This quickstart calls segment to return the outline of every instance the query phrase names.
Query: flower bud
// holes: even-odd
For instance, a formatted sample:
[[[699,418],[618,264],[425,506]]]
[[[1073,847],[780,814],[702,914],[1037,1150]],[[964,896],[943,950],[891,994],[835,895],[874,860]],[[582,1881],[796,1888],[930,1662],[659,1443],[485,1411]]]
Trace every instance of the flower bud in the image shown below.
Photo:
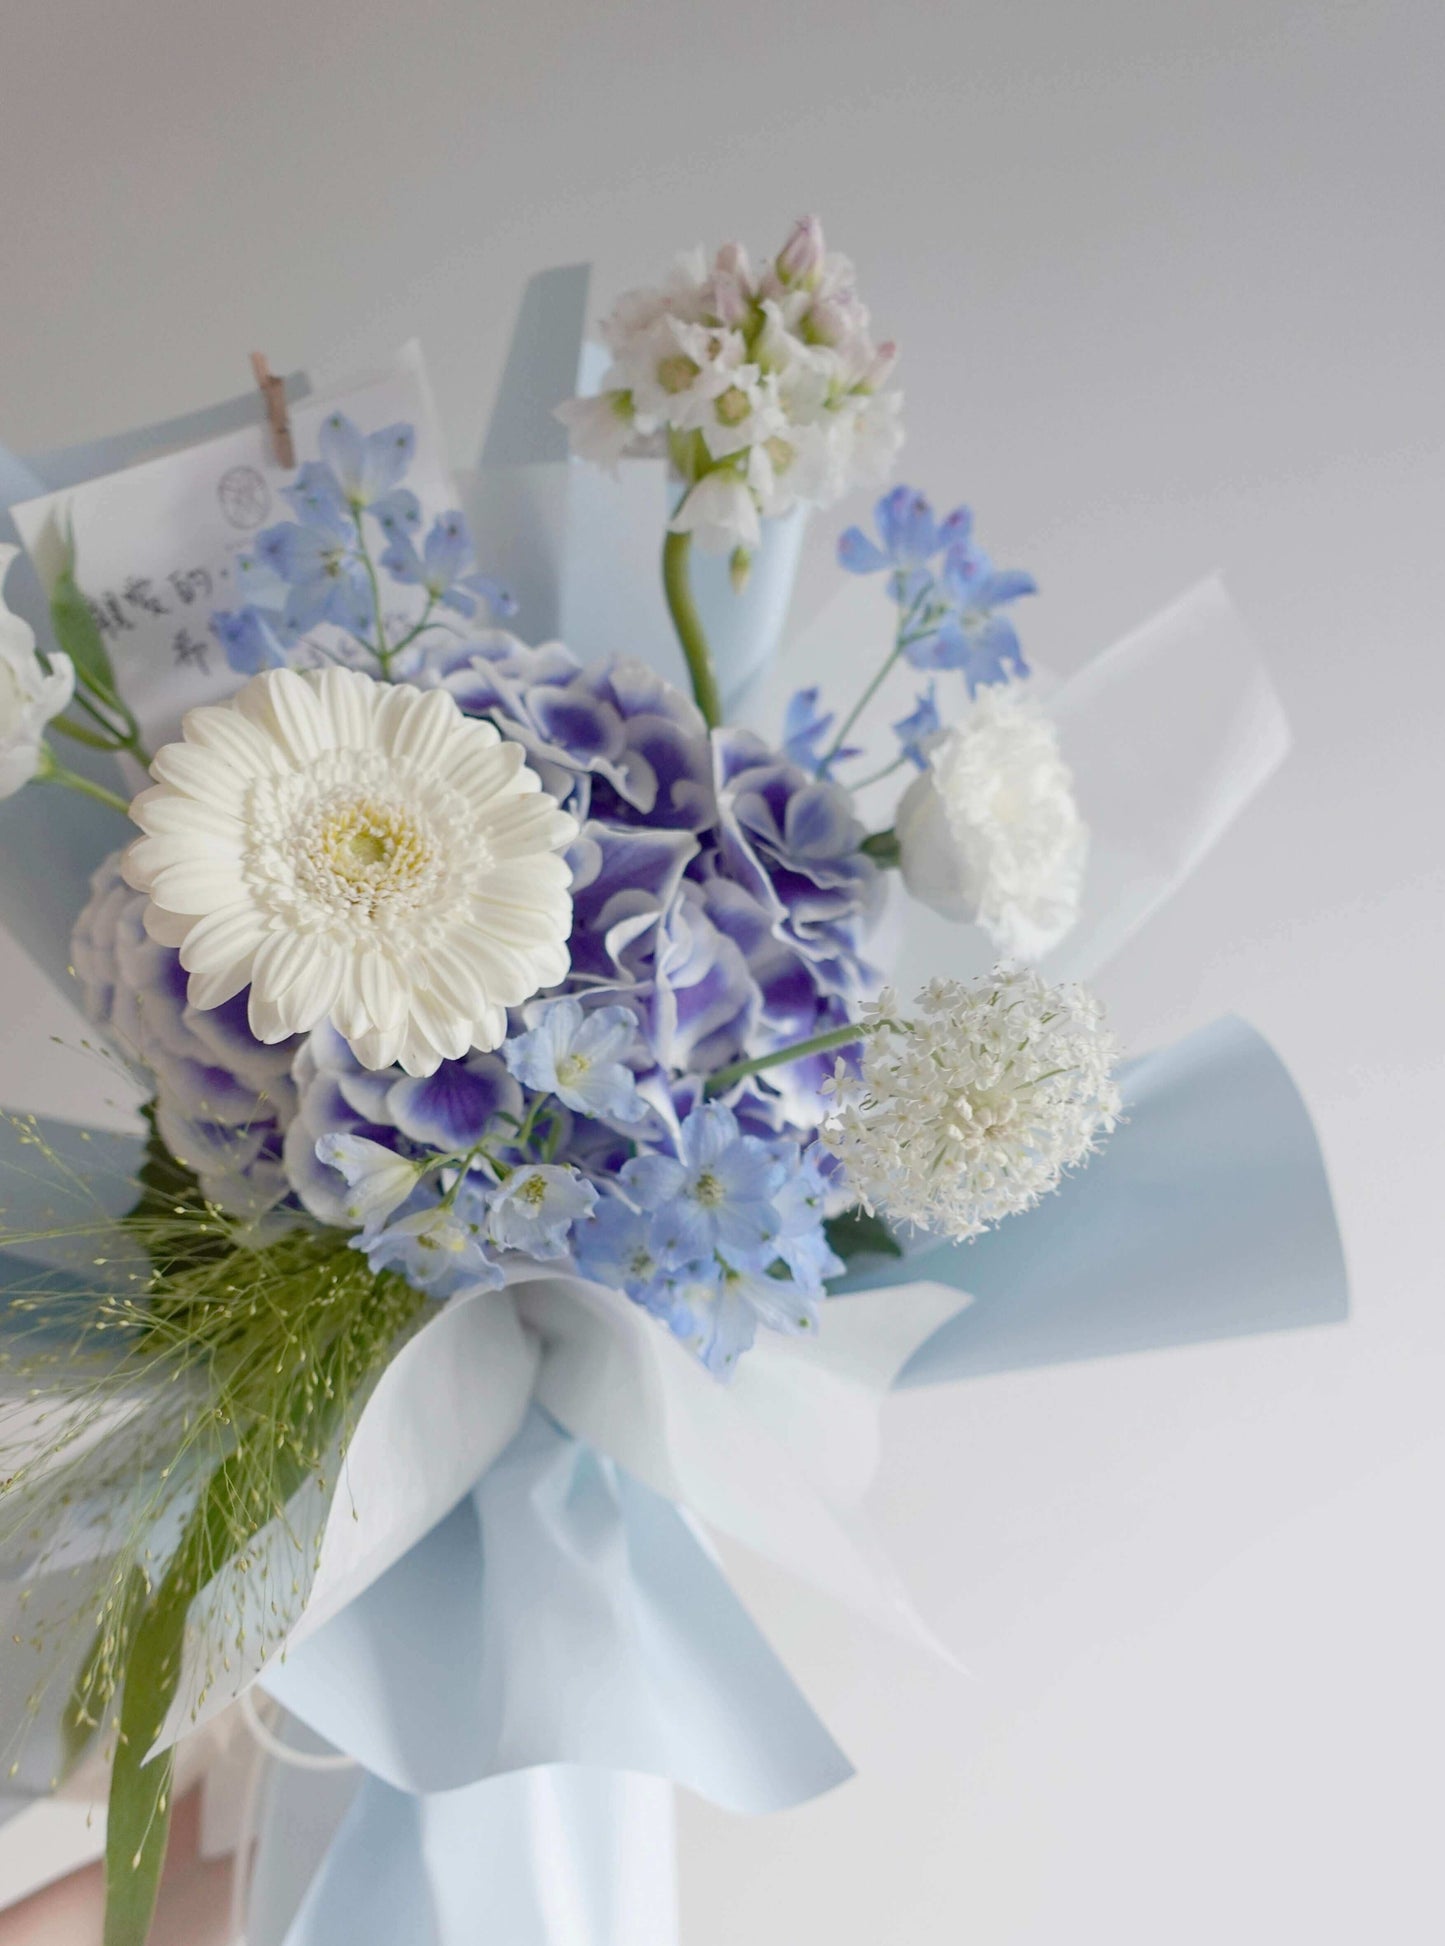
[[[819,218],[811,215],[798,220],[774,263],[777,277],[784,289],[799,285],[809,287],[815,283],[822,269],[825,255],[823,234]]]
[[[895,342],[887,341],[875,350],[857,386],[858,391],[868,394],[875,393],[886,384],[896,366],[898,358],[898,348]]]
[[[741,242],[734,241],[722,245],[716,253],[713,273],[720,279],[732,280],[746,291],[752,290],[752,279],[749,261],[745,247]]]

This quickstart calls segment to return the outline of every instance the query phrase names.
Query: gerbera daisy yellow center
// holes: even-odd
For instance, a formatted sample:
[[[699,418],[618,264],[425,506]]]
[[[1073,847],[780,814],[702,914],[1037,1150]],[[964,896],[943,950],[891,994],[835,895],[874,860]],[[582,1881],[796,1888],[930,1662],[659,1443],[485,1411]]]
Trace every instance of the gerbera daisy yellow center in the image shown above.
[[[411,906],[432,889],[440,867],[439,850],[431,833],[411,809],[368,793],[331,792],[323,798],[295,837],[304,862],[298,876],[307,891],[325,905],[359,910],[374,918],[383,906]]]

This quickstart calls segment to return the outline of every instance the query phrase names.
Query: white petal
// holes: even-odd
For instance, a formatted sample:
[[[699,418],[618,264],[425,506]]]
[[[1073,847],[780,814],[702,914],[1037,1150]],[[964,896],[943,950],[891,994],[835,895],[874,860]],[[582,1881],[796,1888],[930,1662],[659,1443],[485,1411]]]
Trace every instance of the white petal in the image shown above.
[[[312,677],[318,696],[332,720],[338,747],[366,748],[370,741],[377,687],[356,671],[329,667]]]
[[[243,813],[251,779],[233,766],[218,752],[182,743],[173,743],[163,747],[152,761],[151,772],[165,786],[191,800],[209,804],[238,816]]]
[[[397,718],[391,738],[391,755],[399,762],[409,762],[425,773],[443,764],[449,744],[459,729],[462,720],[456,702],[445,690],[438,689],[421,694],[406,713]]]
[[[250,960],[265,937],[264,923],[249,902],[242,902],[216,911],[189,925],[180,958],[183,967],[192,974],[211,974],[226,971],[241,962],[249,968]],[[213,1006],[219,1003],[212,1001],[205,1004]]]
[[[283,760],[274,742],[264,729],[243,714],[247,695],[264,677],[254,678],[228,705],[202,705],[186,713],[181,725],[186,743],[206,750],[228,763],[241,778],[275,774],[283,767]]]
[[[269,672],[256,680],[267,682],[265,696],[276,740],[297,768],[306,767],[335,743],[334,728],[313,687],[298,673],[288,669]]]
[[[145,887],[156,904],[172,911],[201,915],[248,898],[249,891],[238,869],[223,858],[204,852],[187,861],[163,866]]]
[[[196,922],[191,916],[168,913],[154,904],[148,904],[144,914],[144,925],[147,936],[158,944],[175,949],[183,945]]]

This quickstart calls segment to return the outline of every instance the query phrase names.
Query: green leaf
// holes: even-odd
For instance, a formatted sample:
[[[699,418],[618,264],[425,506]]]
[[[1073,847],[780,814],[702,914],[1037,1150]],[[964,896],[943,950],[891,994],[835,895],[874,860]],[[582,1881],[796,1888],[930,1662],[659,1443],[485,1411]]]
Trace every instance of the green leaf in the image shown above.
[[[903,1252],[882,1218],[868,1213],[858,1205],[840,1215],[826,1219],[824,1229],[830,1248],[847,1263],[864,1256],[902,1257]]]
[[[152,1923],[168,1843],[174,1767],[174,1748],[146,1760],[170,1709],[180,1677],[188,1612],[193,1599],[236,1551],[239,1525],[252,1539],[302,1485],[311,1470],[309,1448],[296,1441],[284,1445],[276,1428],[266,1425],[254,1429],[212,1473],[162,1581],[136,1627],[126,1667],[117,1744],[110,1785],[105,1862],[104,1946],[144,1946]],[[340,1414],[339,1398],[324,1410],[327,1421]]]
[[[50,617],[58,645],[70,657],[80,681],[105,699],[118,699],[113,669],[103,635],[75,577],[75,552],[73,537],[67,537],[65,560],[55,580],[50,599]]]

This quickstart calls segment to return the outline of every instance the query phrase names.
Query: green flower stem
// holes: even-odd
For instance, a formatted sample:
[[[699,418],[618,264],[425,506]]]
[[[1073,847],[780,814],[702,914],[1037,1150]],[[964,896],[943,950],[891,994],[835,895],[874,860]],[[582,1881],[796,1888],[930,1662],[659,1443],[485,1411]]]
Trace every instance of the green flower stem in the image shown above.
[[[53,731],[88,748],[112,752],[121,747],[113,735],[104,735],[61,717],[53,718],[50,726]]]
[[[887,778],[908,762],[908,757],[900,755],[891,762],[864,778],[850,781],[850,789],[856,793]]]
[[[428,626],[437,602],[437,596],[429,594],[424,610],[420,618],[410,630],[395,644],[387,651],[387,661],[391,661],[421,635]],[[378,633],[380,634],[380,617],[378,613]]]
[[[664,542],[662,565],[664,590],[670,614],[686,660],[696,701],[709,727],[716,727],[722,720],[721,704],[712,659],[691,592],[689,569],[691,534],[668,531]]]
[[[900,640],[895,645],[844,721],[819,766],[819,775],[824,777],[844,744],[848,734],[903,653],[904,643]]]
[[[376,622],[377,641],[375,651],[383,679],[389,679],[390,667],[395,651],[389,648],[386,640],[380,582],[367,544],[361,509],[353,507],[352,514],[360,555],[365,567],[371,591]]]
[[[47,745],[43,747],[41,768],[37,771],[35,781],[55,783],[74,790],[128,817],[130,809],[129,802],[114,792],[60,765]]]
[[[737,1061],[714,1073],[705,1084],[705,1093],[710,1096],[723,1092],[744,1078],[813,1054],[825,1052],[859,1042],[865,1038],[865,1029],[855,1024],[838,1028],[754,1058]]]

